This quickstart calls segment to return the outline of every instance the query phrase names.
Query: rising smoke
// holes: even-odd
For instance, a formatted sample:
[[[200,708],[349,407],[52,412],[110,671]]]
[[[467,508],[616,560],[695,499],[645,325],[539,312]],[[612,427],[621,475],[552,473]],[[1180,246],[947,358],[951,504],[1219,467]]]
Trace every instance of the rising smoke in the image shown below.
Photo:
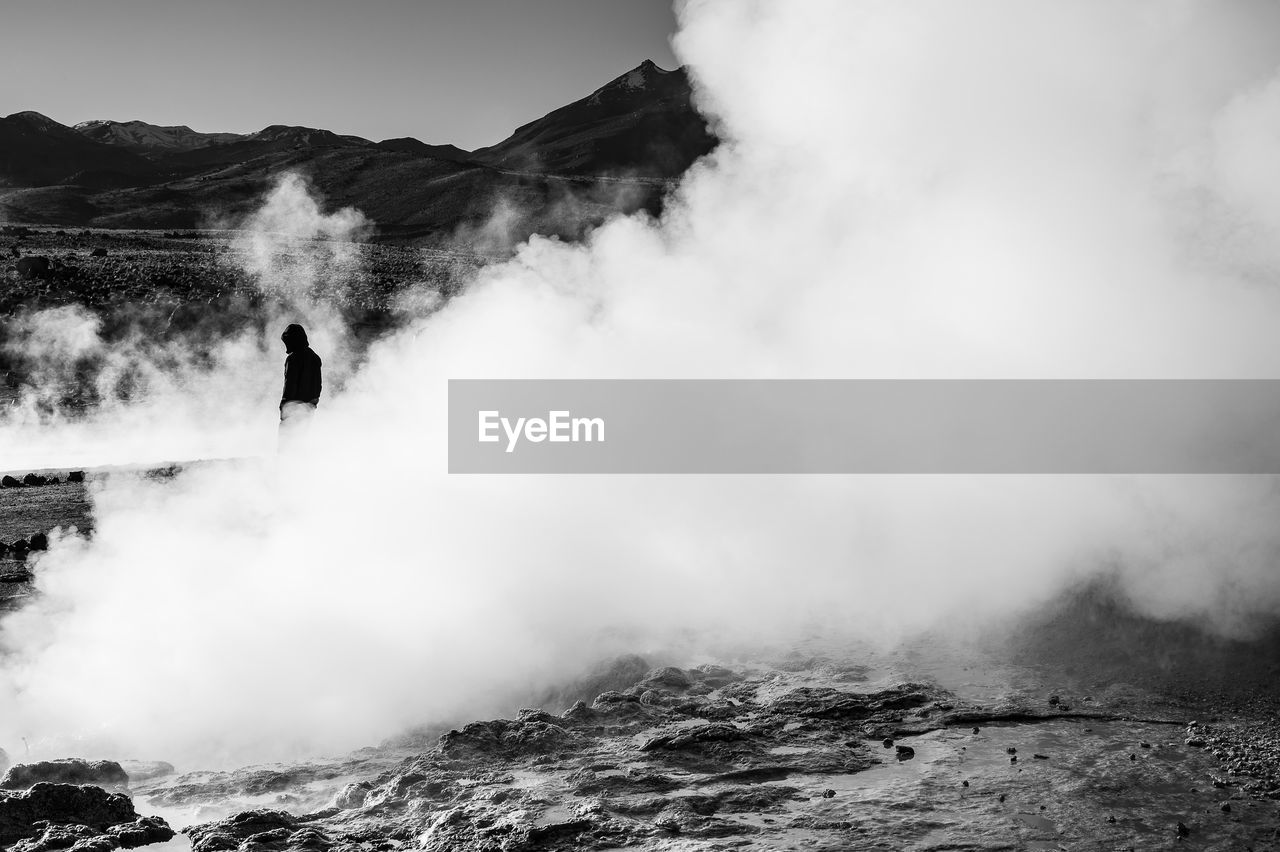
[[[482,712],[611,650],[799,636],[819,628],[889,638],[960,619],[975,621],[1025,610],[1093,571],[1115,570],[1150,615],[1207,619],[1223,632],[1242,633],[1280,605],[1275,484],[1268,478],[920,477],[449,477],[444,473],[447,378],[647,377],[1274,378],[1280,371],[1274,228],[1280,221],[1280,8],[1269,2],[980,0],[971,3],[705,0],[682,5],[676,46],[726,144],[691,171],[660,222],[641,216],[613,220],[581,245],[534,237],[507,263],[486,268],[460,297],[375,345],[339,394],[327,395],[304,447],[280,460],[198,468],[165,485],[116,481],[97,495],[94,539],[62,539],[40,563],[41,598],[5,623],[0,743],[26,738],[35,750],[210,762],[280,757],[365,745],[406,725]],[[205,393],[267,433],[279,353],[255,344],[250,358],[223,360],[170,401],[197,410]],[[155,441],[185,442],[205,424],[174,419],[153,424]],[[306,238],[315,225],[292,228],[294,199],[265,231]],[[345,351],[339,328],[316,343],[322,354]],[[128,407],[103,422],[108,435],[129,427]],[[330,236],[362,225],[346,213]]]

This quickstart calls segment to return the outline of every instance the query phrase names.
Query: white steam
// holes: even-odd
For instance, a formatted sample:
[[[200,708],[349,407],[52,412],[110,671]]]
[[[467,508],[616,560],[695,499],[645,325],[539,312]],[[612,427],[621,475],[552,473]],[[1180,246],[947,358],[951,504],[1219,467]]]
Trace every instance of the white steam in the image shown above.
[[[262,759],[366,744],[405,725],[478,712],[612,648],[641,649],[683,637],[792,636],[821,627],[889,637],[951,621],[1018,613],[1091,571],[1116,570],[1151,614],[1206,618],[1236,633],[1277,612],[1277,492],[1270,478],[918,477],[449,477],[444,473],[446,379],[472,377],[1277,377],[1280,260],[1267,236],[1279,221],[1280,7],[1265,2],[980,0],[969,2],[687,2],[676,44],[727,144],[691,172],[663,221],[615,219],[583,246],[535,238],[438,312],[376,345],[340,395],[327,395],[303,447],[273,464],[195,469],[167,486],[114,484],[98,495],[94,540],[60,540],[39,565],[43,597],[5,624],[0,743],[24,736],[40,749],[202,761]],[[245,392],[242,399],[273,416],[271,401]]]

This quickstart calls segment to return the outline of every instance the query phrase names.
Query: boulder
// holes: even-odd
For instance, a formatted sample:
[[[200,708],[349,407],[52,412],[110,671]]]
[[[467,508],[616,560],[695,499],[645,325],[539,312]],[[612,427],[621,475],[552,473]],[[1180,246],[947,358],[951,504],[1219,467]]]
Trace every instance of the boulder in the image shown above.
[[[15,765],[8,770],[0,781],[0,789],[10,790],[25,789],[42,782],[61,784],[91,784],[105,787],[128,788],[129,776],[117,761],[90,761],[77,758],[57,760]]]
[[[19,539],[10,544],[9,548],[11,555],[20,559],[25,558],[26,553],[30,550],[29,543],[24,539]]]
[[[559,725],[540,720],[527,721],[493,720],[486,722],[473,722],[458,730],[452,730],[441,736],[439,744],[442,753],[451,758],[473,756],[477,754],[509,756],[532,754],[543,754],[563,748],[573,742],[575,736]]]
[[[338,794],[334,802],[335,807],[344,810],[358,809],[363,806],[372,788],[372,784],[366,781],[346,785]]]
[[[31,486],[40,486],[45,485],[47,481],[45,477],[34,473],[29,473],[24,476],[22,481],[24,485]]]
[[[108,253],[106,248],[100,247],[96,247],[90,252],[90,256],[95,257],[106,257]]]
[[[919,684],[905,683],[882,691],[864,694],[846,692],[827,687],[799,687],[773,700],[769,705],[770,712],[791,717],[804,717],[843,721],[856,721],[888,711],[895,711],[920,707],[933,699],[927,692],[928,687]]]
[[[85,475],[84,471],[71,471],[67,476],[67,483],[80,483],[85,481]]]
[[[193,852],[214,852],[218,850],[234,850],[240,847],[241,842],[253,838],[252,843],[286,843],[299,825],[299,819],[283,811],[267,809],[259,809],[238,813],[226,819],[187,828],[183,831],[191,840]],[[254,844],[251,848],[260,848]]]
[[[31,551],[44,551],[48,549],[48,539],[45,533],[37,532],[30,537],[29,542],[29,547]]]
[[[163,818],[153,817],[140,817],[132,822],[117,824],[107,829],[106,835],[117,843],[121,848],[130,849],[153,843],[161,843],[172,839],[176,834]]]
[[[175,773],[175,767],[170,763],[163,761],[149,761],[125,760],[120,762],[121,767],[127,774],[130,782],[141,782],[169,775]]]
[[[0,487],[9,488],[22,486],[22,482],[16,478],[10,475],[5,475],[0,478]]]
[[[653,737],[640,746],[640,751],[647,752],[660,750],[671,751],[681,751],[701,746],[708,743],[730,742],[747,739],[750,735],[746,732],[728,723],[711,723],[682,729],[675,732]]]
[[[119,793],[110,793],[98,787],[40,782],[27,790],[19,792],[0,792],[0,845],[7,847],[19,841],[39,837],[49,825],[76,825],[95,829],[100,833],[114,826],[136,822],[138,816],[129,797]]]
[[[52,267],[49,257],[40,256],[19,257],[14,264],[20,276],[27,279],[36,278],[44,278],[50,275]]]
[[[664,667],[650,671],[638,685],[646,689],[659,689],[666,688],[680,690],[689,688],[692,684],[692,680],[686,672],[676,667]]]

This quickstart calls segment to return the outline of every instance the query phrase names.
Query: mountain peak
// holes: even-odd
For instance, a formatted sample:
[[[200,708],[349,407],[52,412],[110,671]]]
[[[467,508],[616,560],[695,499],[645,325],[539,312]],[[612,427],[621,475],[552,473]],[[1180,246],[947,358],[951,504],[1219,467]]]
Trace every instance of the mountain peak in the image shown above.
[[[9,119],[19,119],[25,122],[45,129],[49,129],[59,127],[64,127],[60,123],[36,111],[28,110],[14,113],[6,117]]]
[[[632,93],[650,88],[656,82],[673,73],[661,68],[652,59],[646,59],[638,66],[614,79],[590,95],[587,101],[593,104],[599,104],[603,98]]]

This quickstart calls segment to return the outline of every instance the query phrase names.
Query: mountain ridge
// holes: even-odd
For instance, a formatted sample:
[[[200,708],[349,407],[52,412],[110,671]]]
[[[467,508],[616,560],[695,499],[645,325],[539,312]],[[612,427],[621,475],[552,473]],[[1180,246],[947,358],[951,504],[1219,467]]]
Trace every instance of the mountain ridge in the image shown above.
[[[470,152],[453,145],[432,145],[411,137],[375,141],[322,129],[276,123],[249,134],[200,133],[185,125],[160,126],[138,121],[96,120],[69,127],[31,110],[0,118],[0,189],[0,218],[32,224],[181,228],[233,218],[283,171],[300,171],[332,203],[359,207],[379,223],[380,234],[408,239],[437,239],[460,228],[478,227],[500,205],[516,206],[528,213],[529,227],[571,236],[614,210],[659,209],[666,184],[717,144],[704,119],[694,110],[687,74],[681,69],[667,72],[648,60],[582,98],[525,124],[498,144]],[[616,182],[633,181],[642,190],[623,201]],[[567,209],[582,221],[566,221]]]

